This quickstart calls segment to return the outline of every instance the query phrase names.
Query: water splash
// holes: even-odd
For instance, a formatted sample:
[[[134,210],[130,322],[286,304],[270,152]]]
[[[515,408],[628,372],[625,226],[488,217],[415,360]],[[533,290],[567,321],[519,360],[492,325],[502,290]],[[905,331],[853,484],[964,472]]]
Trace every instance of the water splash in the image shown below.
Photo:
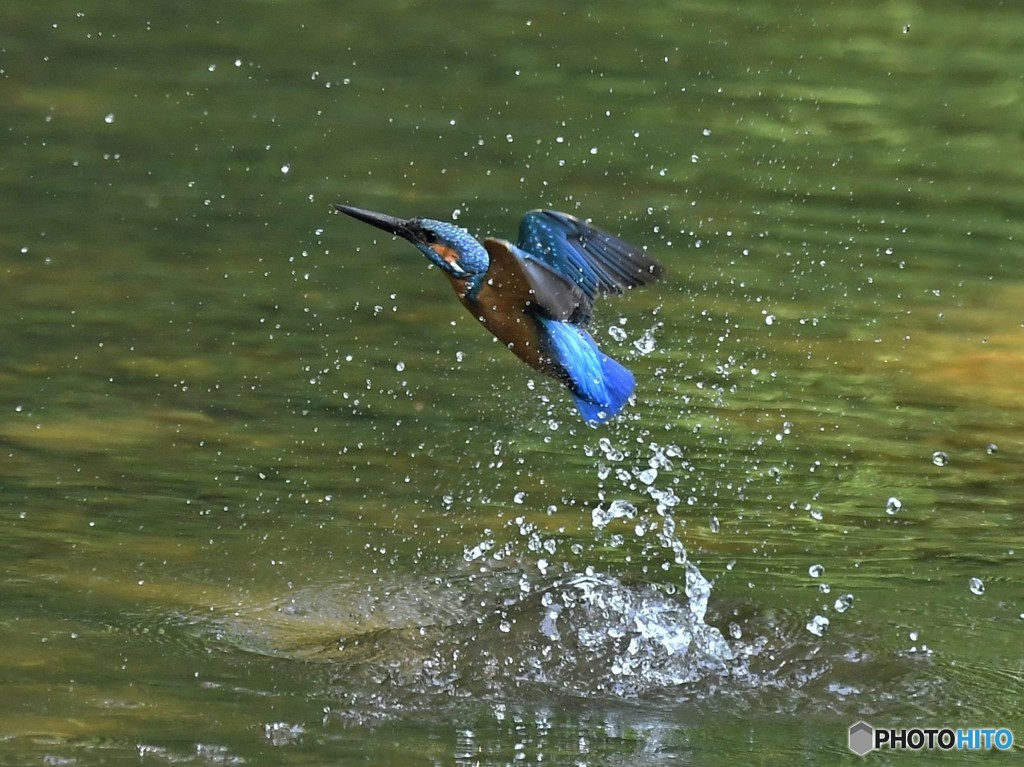
[[[592,510],[592,523],[595,529],[603,529],[611,522],[616,519],[632,519],[636,517],[637,511],[636,507],[630,502],[620,499],[616,499],[609,504],[608,508],[599,505]]]
[[[525,593],[504,593],[497,604],[471,622],[425,632],[405,632],[371,636],[371,648],[362,643],[356,656],[339,655],[346,687],[352,684],[351,674],[372,674],[376,684],[386,684],[398,698],[426,701],[439,693],[456,699],[467,697],[506,700],[519,694],[529,697],[544,689],[586,697],[635,698],[654,691],[702,683],[717,685],[725,678],[747,678],[749,648],[737,651],[720,631],[704,622],[711,586],[694,565],[687,566],[686,599],[675,598],[648,584],[631,584],[609,574],[591,571],[571,574]]]
[[[575,574],[552,585],[542,596],[543,615],[537,628],[544,641],[534,643],[533,657],[519,668],[529,679],[568,690],[589,694],[609,693],[618,697],[634,697],[650,690],[683,685],[714,676],[742,675],[744,666],[720,630],[704,622],[711,585],[693,564],[687,566],[686,600],[680,602],[649,585],[630,586],[612,575],[593,573]]]
[[[715,533],[735,523],[730,516],[719,522],[721,489],[702,485],[697,470],[677,444],[658,445],[646,435],[632,442],[605,433],[583,447],[597,477],[596,499],[581,516],[575,498],[564,499],[556,506],[533,505],[544,492],[520,485],[509,489],[503,509],[516,515],[466,543],[462,558],[427,576],[384,576],[362,583],[339,584],[317,594],[299,592],[269,609],[239,611],[240,621],[222,623],[217,637],[244,650],[308,662],[324,662],[330,682],[331,716],[359,724],[434,709],[439,701],[511,704],[567,695],[614,700],[708,700],[802,687],[831,673],[838,653],[820,652],[830,619],[852,608],[852,596],[831,597],[812,617],[743,615],[751,605],[714,605],[712,583],[689,556],[685,543],[687,519],[697,518],[690,507],[701,507]],[[490,449],[496,461],[515,461],[515,444],[496,440]],[[815,562],[807,571],[811,578],[821,578],[825,567]],[[445,491],[445,508],[453,508],[458,491]],[[760,480],[766,473],[762,464],[749,481]],[[824,641],[842,643],[841,631]],[[572,510],[555,522],[562,506]],[[828,585],[817,583],[822,594],[830,593]]]

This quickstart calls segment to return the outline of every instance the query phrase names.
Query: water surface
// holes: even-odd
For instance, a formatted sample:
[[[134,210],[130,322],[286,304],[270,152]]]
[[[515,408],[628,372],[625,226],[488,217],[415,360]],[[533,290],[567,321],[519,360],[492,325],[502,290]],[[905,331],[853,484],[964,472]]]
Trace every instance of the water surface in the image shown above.
[[[11,2],[0,57],[4,150],[0,158],[1,477],[4,764],[214,763],[639,764],[830,763],[847,759],[845,729],[860,717],[879,725],[1020,726],[1023,544],[1021,235],[1024,99],[1019,72],[1023,26],[1010,6],[660,3],[643,9],[598,1],[584,10],[547,4],[231,2],[193,8],[139,2],[122,8]],[[564,391],[531,373],[486,336],[412,247],[329,211],[336,200],[404,216],[453,218],[476,233],[513,236],[523,210],[542,206],[577,213],[645,247],[667,267],[665,282],[598,305],[595,336],[638,376],[637,404],[602,430],[582,425]]]

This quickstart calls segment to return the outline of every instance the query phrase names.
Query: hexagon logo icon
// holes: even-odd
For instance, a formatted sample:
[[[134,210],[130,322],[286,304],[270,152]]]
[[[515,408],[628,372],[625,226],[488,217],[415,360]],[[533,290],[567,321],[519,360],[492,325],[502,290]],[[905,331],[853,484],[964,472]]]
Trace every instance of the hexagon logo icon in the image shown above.
[[[874,749],[873,727],[864,721],[859,721],[849,727],[848,736],[848,749],[857,755],[864,756]]]

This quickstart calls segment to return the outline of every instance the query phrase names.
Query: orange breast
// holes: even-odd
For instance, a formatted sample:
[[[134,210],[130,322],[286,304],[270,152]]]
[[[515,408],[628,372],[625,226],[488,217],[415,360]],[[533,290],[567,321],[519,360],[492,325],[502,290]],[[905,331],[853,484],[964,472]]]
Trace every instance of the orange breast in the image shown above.
[[[496,338],[525,363],[538,371],[559,378],[559,373],[550,358],[546,356],[541,348],[540,329],[538,321],[526,311],[528,305],[522,299],[503,290],[506,286],[499,284],[492,278],[485,281],[474,301],[466,297],[467,281],[448,276],[456,293],[467,310],[483,324]]]

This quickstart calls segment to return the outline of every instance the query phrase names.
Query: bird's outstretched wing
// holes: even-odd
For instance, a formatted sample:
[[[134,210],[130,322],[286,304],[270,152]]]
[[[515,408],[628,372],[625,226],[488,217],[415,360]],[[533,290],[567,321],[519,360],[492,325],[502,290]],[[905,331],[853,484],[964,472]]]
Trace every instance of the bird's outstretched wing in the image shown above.
[[[520,223],[518,247],[541,261],[576,284],[591,303],[601,293],[622,293],[624,289],[654,282],[664,274],[661,265],[638,248],[609,233],[571,215],[550,210],[534,210],[526,213]]]

